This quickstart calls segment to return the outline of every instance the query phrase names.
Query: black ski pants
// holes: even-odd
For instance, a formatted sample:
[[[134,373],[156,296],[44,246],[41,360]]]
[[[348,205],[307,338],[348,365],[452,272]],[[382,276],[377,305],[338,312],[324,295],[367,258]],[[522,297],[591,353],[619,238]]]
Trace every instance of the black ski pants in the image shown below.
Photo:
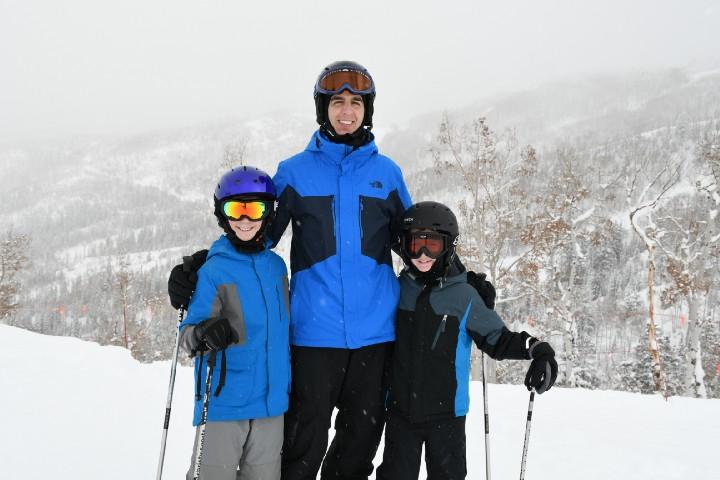
[[[385,415],[384,408],[385,391],[383,377],[386,359],[390,353],[393,343],[383,343],[356,349],[347,349],[291,346],[292,383],[289,409],[285,416],[285,435],[282,456],[282,480],[315,480],[322,464],[321,480],[367,480],[373,470],[373,461],[381,438]],[[335,435],[326,455],[331,417],[335,406],[339,409],[335,421]]]
[[[465,416],[444,420],[412,423],[405,417],[395,412],[388,412],[385,431],[385,444],[382,464],[377,468],[376,480],[417,480],[419,475],[422,447],[424,442],[427,480],[464,480],[466,476],[466,451]]]

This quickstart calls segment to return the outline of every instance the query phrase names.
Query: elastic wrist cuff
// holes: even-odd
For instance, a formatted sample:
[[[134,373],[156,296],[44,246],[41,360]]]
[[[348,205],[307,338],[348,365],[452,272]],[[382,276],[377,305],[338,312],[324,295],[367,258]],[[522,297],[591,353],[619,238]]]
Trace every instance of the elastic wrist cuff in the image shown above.
[[[530,337],[528,340],[528,344],[529,346],[528,350],[528,354],[531,360],[533,357],[533,351],[536,345],[543,342],[538,341],[540,340],[534,337]]]

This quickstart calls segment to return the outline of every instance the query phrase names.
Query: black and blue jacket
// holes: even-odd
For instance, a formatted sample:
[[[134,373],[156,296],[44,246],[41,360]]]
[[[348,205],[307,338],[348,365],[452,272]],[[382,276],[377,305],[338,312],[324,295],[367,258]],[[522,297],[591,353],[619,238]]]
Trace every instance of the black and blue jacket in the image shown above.
[[[403,415],[413,422],[439,420],[467,415],[469,407],[469,393],[471,341],[494,359],[528,359],[527,343],[530,336],[525,332],[517,333],[509,331],[495,311],[488,309],[475,289],[468,283],[466,273],[452,266],[450,275],[441,282],[425,285],[414,278],[407,269],[400,274],[401,295],[396,322],[396,339],[392,363],[389,372],[389,385],[388,408]]]
[[[392,241],[391,228],[411,203],[400,168],[390,159],[379,154],[374,140],[358,148],[329,141],[317,130],[304,151],[280,163],[273,180],[279,194],[277,214],[268,234],[277,243],[288,225],[292,225],[291,262],[291,344],[301,346],[355,348],[395,340],[394,321],[399,294],[399,284],[393,270],[390,249]]]

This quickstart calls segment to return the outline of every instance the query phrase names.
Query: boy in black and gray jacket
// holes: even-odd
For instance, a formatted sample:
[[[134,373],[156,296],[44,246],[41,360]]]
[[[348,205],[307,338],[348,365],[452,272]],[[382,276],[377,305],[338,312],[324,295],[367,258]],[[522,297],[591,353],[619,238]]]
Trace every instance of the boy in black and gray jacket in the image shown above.
[[[396,341],[389,371],[389,391],[383,462],[377,471],[377,480],[418,480],[422,447],[425,443],[428,479],[454,480],[466,478],[465,416],[469,407],[470,354],[472,341],[493,359],[532,359],[524,384],[540,394],[551,388],[557,376],[557,366],[551,346],[525,333],[509,331],[496,313],[487,307],[475,289],[467,281],[466,273],[455,253],[459,232],[456,217],[449,208],[437,202],[421,202],[410,207],[404,214],[400,237],[400,253],[407,267],[400,275],[401,294],[396,321]]]

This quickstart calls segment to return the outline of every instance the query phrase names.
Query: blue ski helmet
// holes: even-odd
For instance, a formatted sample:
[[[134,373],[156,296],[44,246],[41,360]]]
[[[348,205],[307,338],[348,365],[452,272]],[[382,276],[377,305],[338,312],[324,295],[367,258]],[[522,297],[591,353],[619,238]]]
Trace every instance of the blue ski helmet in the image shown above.
[[[231,197],[243,195],[272,200],[276,199],[276,190],[271,177],[266,172],[255,167],[242,166],[234,168],[227,172],[221,177],[215,190],[214,198],[218,201]]]
[[[365,109],[363,121],[363,126],[372,129],[372,118],[374,111],[374,99],[376,95],[375,84],[368,70],[363,66],[356,62],[350,61],[336,61],[325,67],[319,75],[315,84],[314,91],[314,97],[316,109],[316,121],[320,126],[328,122],[327,112],[330,98],[334,94],[347,90],[362,97]],[[354,85],[345,82],[333,88],[323,88],[323,80],[338,72],[357,73],[368,82],[364,85]]]
[[[249,253],[261,251],[265,248],[265,231],[274,218],[275,213],[274,209],[276,196],[276,190],[271,177],[264,171],[255,167],[241,166],[232,169],[224,174],[220,179],[215,190],[214,199],[214,213],[220,226],[226,234],[231,243],[240,251]],[[236,236],[223,212],[223,202],[236,197],[243,198],[250,200],[263,200],[267,205],[267,214],[262,221],[262,225],[253,239],[246,241],[242,241]]]

